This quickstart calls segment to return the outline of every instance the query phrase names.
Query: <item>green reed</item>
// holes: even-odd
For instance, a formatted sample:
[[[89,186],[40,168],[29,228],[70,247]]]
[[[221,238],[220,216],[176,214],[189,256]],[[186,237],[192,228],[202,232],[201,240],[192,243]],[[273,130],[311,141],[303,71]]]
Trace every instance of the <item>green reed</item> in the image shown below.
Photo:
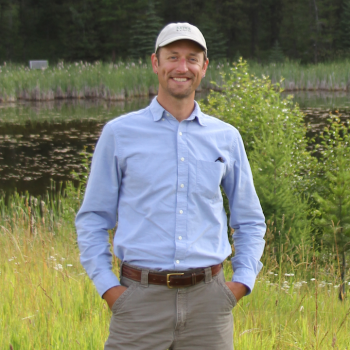
[[[143,97],[157,94],[158,80],[152,69],[150,62],[145,62],[141,61],[135,62],[119,62],[115,64],[98,62],[92,63],[82,62],[68,63],[60,62],[55,66],[40,70],[31,70],[23,65],[7,64],[0,67],[0,101],[11,102],[18,100],[28,100],[43,101],[64,98],[101,98],[112,101],[135,97]],[[202,87],[206,89],[213,86],[211,80],[216,81],[220,86],[221,78],[219,72],[228,68],[228,64],[217,64],[215,63],[210,65],[207,78],[202,81]]]
[[[329,62],[314,64],[303,65],[298,62],[288,61],[282,63],[260,64],[253,62],[248,63],[250,67],[249,71],[259,77],[264,76],[269,76],[273,83],[280,82],[281,80],[281,87],[286,90],[319,90],[342,91],[348,91],[350,82],[350,60],[342,60],[344,61]]]
[[[0,226],[0,288],[2,292],[0,303],[0,349],[26,349],[101,349],[108,335],[108,327],[111,314],[105,303],[100,297],[80,264],[74,225],[74,218],[80,202],[81,190],[70,187],[58,197],[48,197],[36,200],[28,196],[14,195],[7,204],[0,202],[1,221]],[[340,302],[338,298],[340,279],[336,251],[316,250],[313,245],[279,246],[270,233],[274,232],[273,222],[268,222],[267,245],[262,260],[265,266],[259,275],[253,293],[240,301],[233,311],[234,319],[234,346],[240,349],[324,349],[335,348],[346,348],[350,329],[348,300]],[[226,278],[230,279],[232,272],[229,260],[224,265]],[[118,275],[118,260],[113,258],[113,270]],[[109,232],[111,241],[114,232]]]
[[[0,68],[0,101],[11,102],[18,100],[30,100],[41,101],[65,98],[102,98],[106,100],[123,100],[128,98],[153,95],[157,93],[158,82],[157,77],[153,72],[150,62],[141,60],[136,62],[129,61],[114,63],[105,63],[97,62],[93,63],[83,62],[67,63],[61,62],[56,65],[43,70],[31,70],[23,65],[9,64],[4,63]],[[350,84],[350,60],[303,65],[298,62],[288,61],[281,63],[260,64],[251,60],[249,64],[249,72],[259,77],[264,76],[269,76],[273,83],[281,81],[281,87],[286,90],[315,90],[348,91]],[[220,72],[228,72],[232,65],[227,61],[218,62],[212,61],[209,66],[207,73],[198,90],[215,88],[220,88],[223,82]]]

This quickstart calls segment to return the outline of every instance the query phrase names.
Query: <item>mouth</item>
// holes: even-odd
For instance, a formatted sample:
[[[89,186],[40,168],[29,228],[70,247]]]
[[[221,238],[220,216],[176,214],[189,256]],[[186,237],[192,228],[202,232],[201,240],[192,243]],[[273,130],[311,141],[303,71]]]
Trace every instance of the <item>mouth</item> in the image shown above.
[[[185,77],[180,78],[178,77],[173,77],[172,79],[177,82],[185,82],[190,80],[189,78]]]

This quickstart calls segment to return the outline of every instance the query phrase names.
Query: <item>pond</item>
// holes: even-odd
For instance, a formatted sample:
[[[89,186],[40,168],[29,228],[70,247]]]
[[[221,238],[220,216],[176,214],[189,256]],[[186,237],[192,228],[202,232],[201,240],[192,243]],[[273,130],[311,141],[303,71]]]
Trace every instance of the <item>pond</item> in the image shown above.
[[[85,149],[91,153],[103,127],[108,120],[134,110],[146,107],[150,101],[149,97],[120,102],[106,102],[102,100],[59,100],[47,102],[4,104],[0,105],[0,190],[8,195],[16,190],[22,193],[26,191],[35,196],[42,195],[50,188],[52,179],[55,183],[72,179],[72,171],[80,172],[81,168],[82,157],[80,153]],[[307,120],[313,124],[315,132],[322,128],[330,110],[342,108],[346,114],[350,108],[349,95],[345,93],[316,92],[299,92],[294,94],[294,100],[305,110]],[[196,99],[205,98],[205,95],[197,95]]]

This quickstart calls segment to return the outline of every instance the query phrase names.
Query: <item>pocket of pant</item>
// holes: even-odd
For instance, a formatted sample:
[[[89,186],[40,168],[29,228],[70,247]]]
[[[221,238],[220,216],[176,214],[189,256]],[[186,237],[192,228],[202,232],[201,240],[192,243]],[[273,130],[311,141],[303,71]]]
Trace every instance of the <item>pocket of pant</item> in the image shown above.
[[[230,289],[226,284],[227,283],[219,281],[218,283],[220,284],[230,303],[231,308],[234,308],[236,306],[237,302],[235,295],[234,295]]]
[[[118,312],[122,306],[128,299],[133,292],[137,287],[137,285],[135,284],[131,284],[120,296],[114,303],[111,310],[114,314]]]
[[[218,162],[213,162],[197,160],[196,165],[196,193],[209,199],[217,199],[221,197],[220,186],[225,167],[224,163]]]

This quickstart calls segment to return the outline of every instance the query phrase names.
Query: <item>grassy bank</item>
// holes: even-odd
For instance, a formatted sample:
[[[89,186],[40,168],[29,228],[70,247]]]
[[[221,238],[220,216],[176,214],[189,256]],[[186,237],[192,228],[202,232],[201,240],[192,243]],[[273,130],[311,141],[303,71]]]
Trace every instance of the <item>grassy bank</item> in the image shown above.
[[[285,90],[293,91],[302,90],[317,90],[340,91],[349,91],[350,87],[350,59],[338,62],[331,62],[314,64],[302,65],[300,63],[296,62],[275,63],[263,65],[252,62],[250,62],[250,71],[257,76],[269,76],[273,83],[280,82],[282,77],[281,87]]]
[[[49,100],[71,98],[75,99],[92,98],[100,98],[112,101],[119,101],[134,97],[156,95],[158,82],[149,62],[120,62],[116,64],[97,62],[93,64],[85,62],[66,63],[62,62],[45,70],[31,70],[26,66],[5,64],[0,67],[0,102],[13,102],[19,100],[45,101]],[[348,91],[350,82],[350,61],[346,60],[340,62],[320,63],[316,65],[302,65],[296,62],[275,63],[262,65],[255,62],[250,62],[249,72],[259,77],[264,75],[270,77],[273,82],[279,82],[283,78],[281,85],[285,90],[315,90]],[[223,82],[220,73],[229,71],[230,63],[211,62],[205,78],[202,82],[199,90],[207,90],[211,88],[217,88],[210,82],[214,81],[220,88]]]
[[[120,62],[116,64],[106,64],[98,62],[94,64],[83,62],[70,63],[66,64],[62,62],[56,66],[43,70],[31,70],[26,67],[18,65],[5,65],[0,68],[0,102],[12,102],[19,100],[48,101],[49,100],[71,98],[77,99],[90,98],[100,98],[112,101],[121,101],[127,98],[138,97],[143,97],[157,94],[158,81],[156,76],[153,72],[150,63],[140,62]],[[226,68],[227,70],[229,65],[225,65],[216,67],[211,67],[199,90],[214,87],[210,82],[215,81],[220,85],[221,79],[219,72]]]
[[[101,300],[80,264],[73,219],[79,203],[79,191],[70,190],[67,198],[60,198],[50,203],[49,198],[44,199],[45,203],[19,197],[12,198],[8,205],[1,204],[0,247],[0,288],[1,292],[0,307],[0,349],[9,349],[11,344],[13,349],[101,349],[108,334],[108,327],[111,314],[103,300]],[[340,280],[337,253],[325,250],[317,255],[312,245],[287,246],[274,250],[269,248],[273,242],[269,241],[263,257],[264,266],[252,294],[241,301],[233,310],[235,322],[234,344],[237,349],[325,349],[334,348],[345,349],[349,343],[348,336],[350,329],[349,312],[350,300],[340,302],[338,298]],[[225,265],[225,278],[229,279],[232,272],[228,261]],[[116,274],[119,267],[116,258],[113,263]],[[267,236],[275,229],[271,223]]]

